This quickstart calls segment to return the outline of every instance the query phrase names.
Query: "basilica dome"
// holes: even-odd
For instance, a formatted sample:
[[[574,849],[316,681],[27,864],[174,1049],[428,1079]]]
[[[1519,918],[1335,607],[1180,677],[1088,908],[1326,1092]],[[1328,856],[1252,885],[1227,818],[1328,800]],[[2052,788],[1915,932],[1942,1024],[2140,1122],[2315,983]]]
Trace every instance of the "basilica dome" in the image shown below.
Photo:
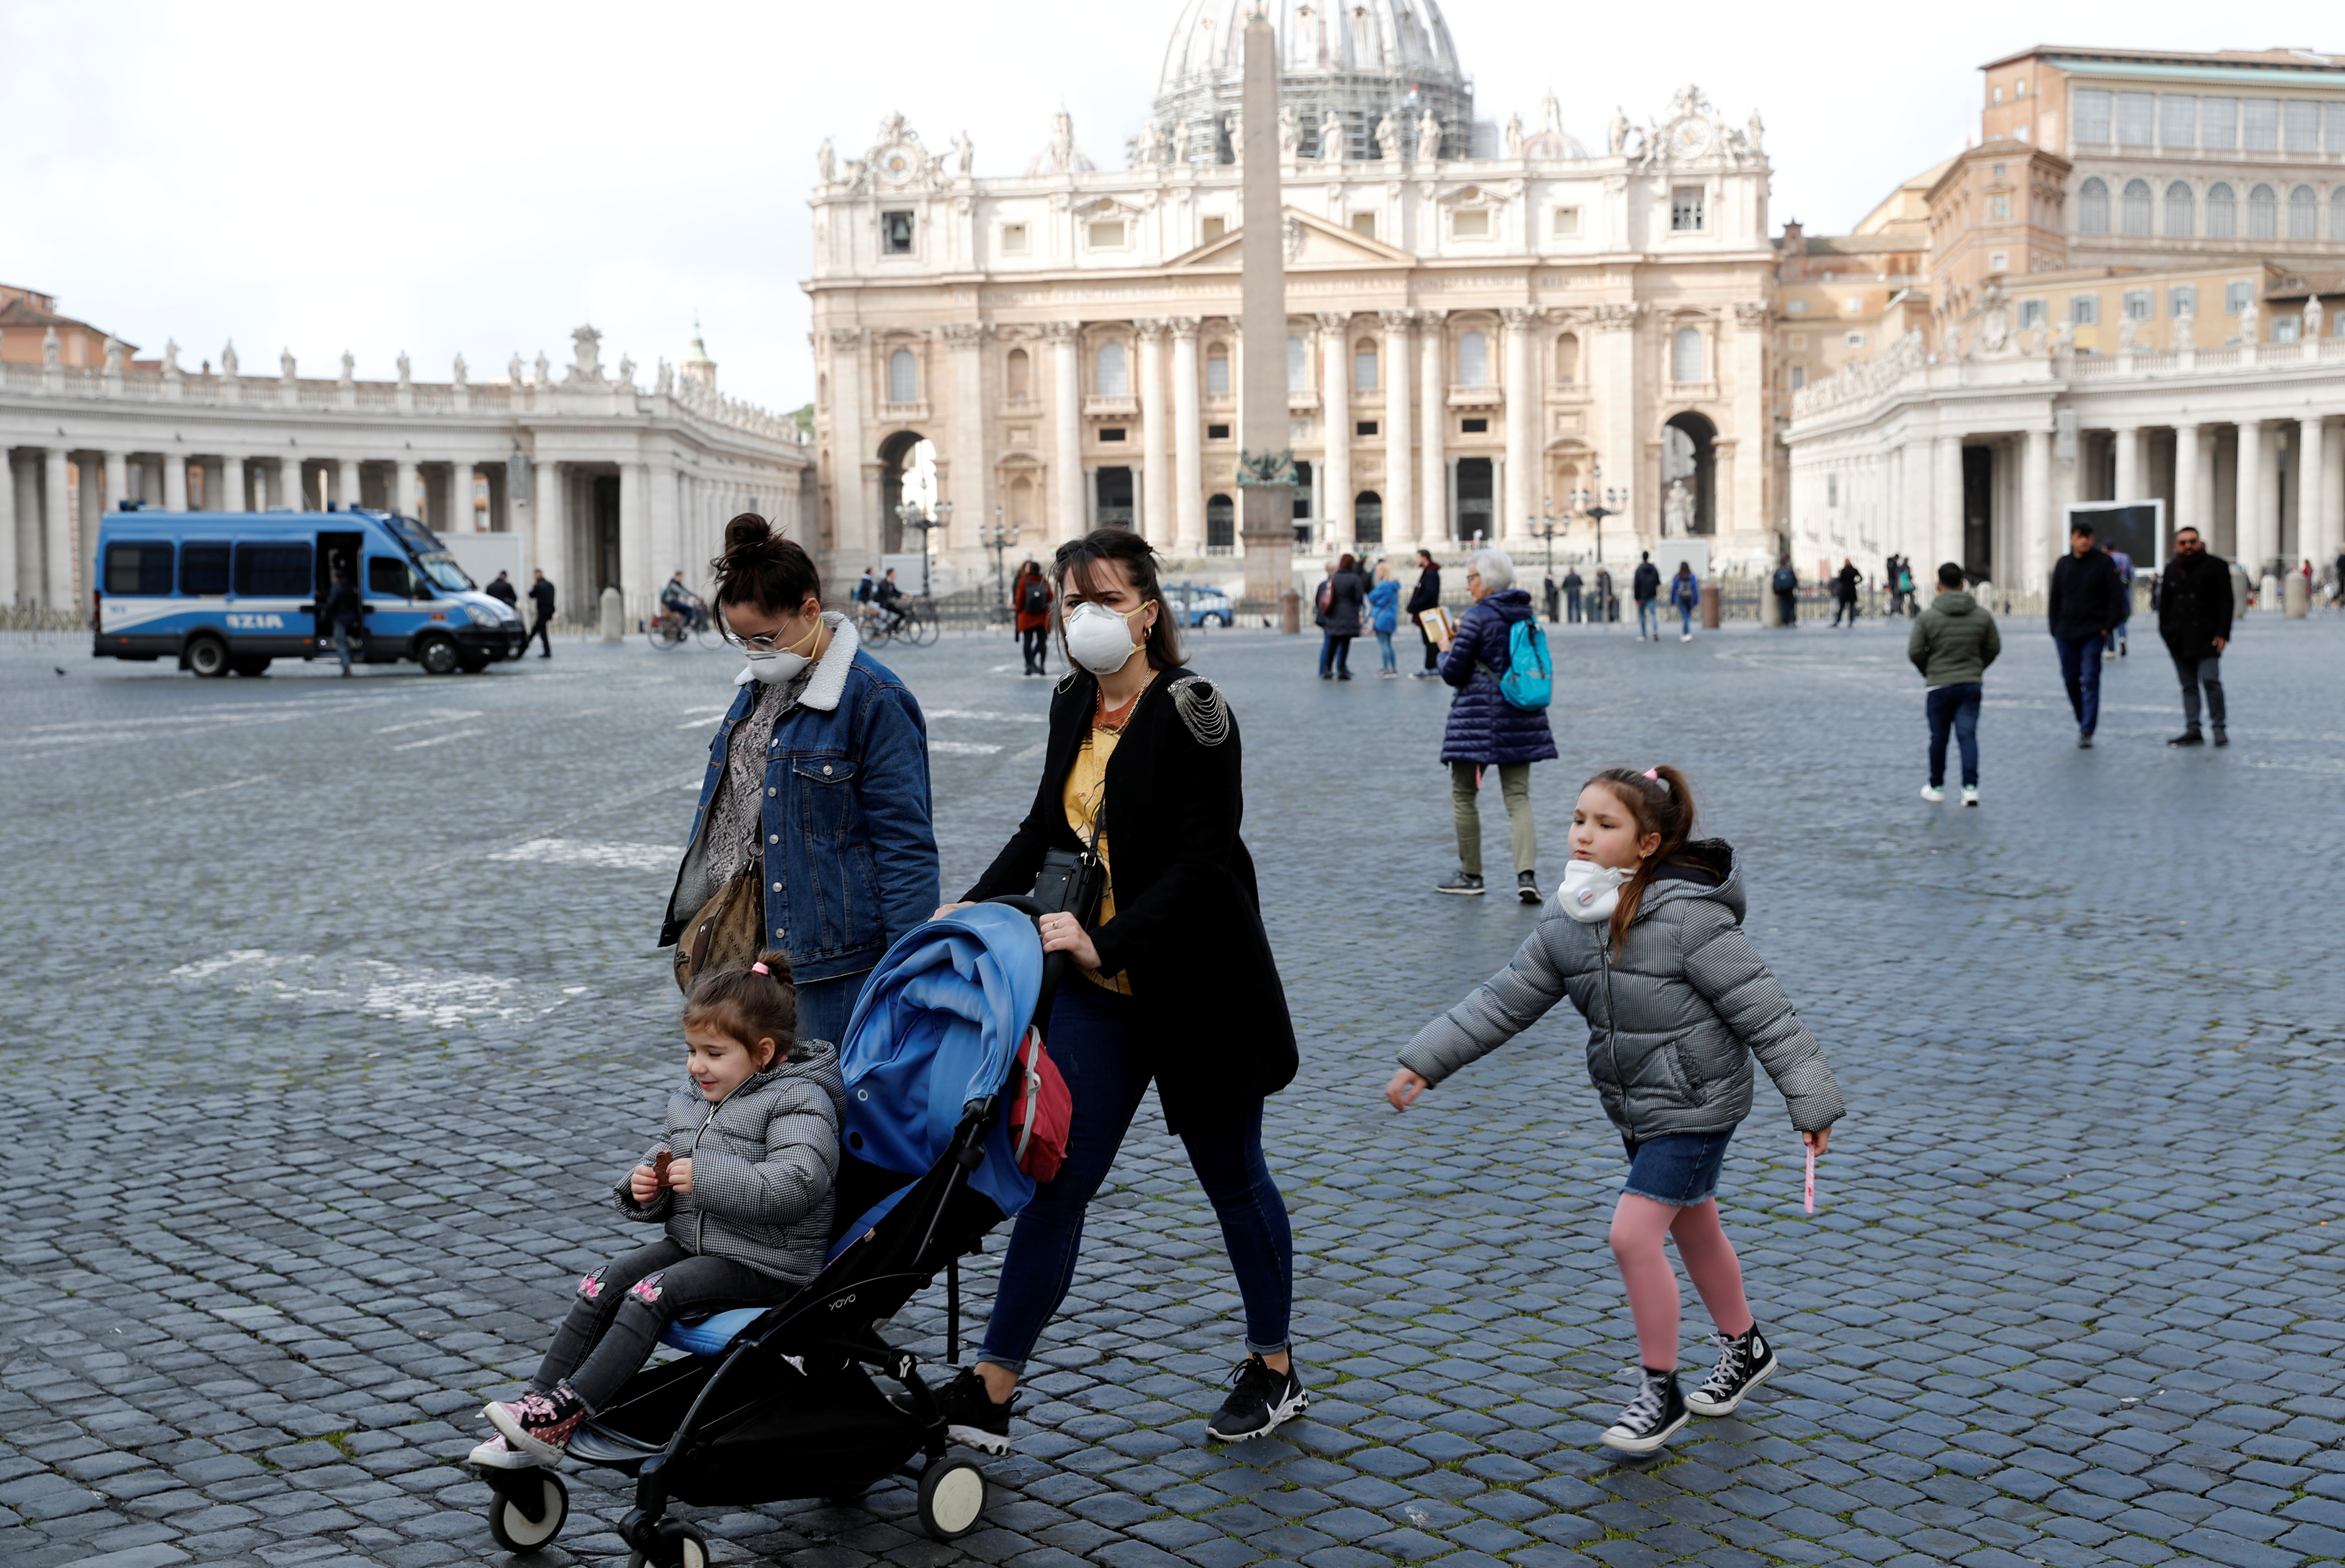
[[[1212,148],[1213,138],[1194,134],[1236,109],[1242,88],[1244,25],[1251,12],[1266,9],[1278,37],[1282,103],[1296,107],[1304,128],[1305,154],[1316,157],[1315,131],[1327,109],[1337,111],[1350,129],[1349,158],[1371,158],[1370,139],[1380,117],[1393,112],[1411,124],[1428,109],[1442,122],[1452,157],[1464,152],[1472,129],[1472,93],[1436,0],[1185,0],[1168,46],[1154,104],[1154,118],[1161,127],[1188,129],[1185,146]],[[1233,159],[1223,142],[1220,162]]]

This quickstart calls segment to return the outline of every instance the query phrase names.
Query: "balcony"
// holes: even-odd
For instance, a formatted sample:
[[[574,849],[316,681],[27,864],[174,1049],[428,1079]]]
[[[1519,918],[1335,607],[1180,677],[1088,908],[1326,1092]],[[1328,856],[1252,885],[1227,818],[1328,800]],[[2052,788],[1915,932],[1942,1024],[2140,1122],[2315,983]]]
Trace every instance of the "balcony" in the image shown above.
[[[1504,402],[1502,389],[1495,385],[1453,385],[1448,388],[1447,405],[1453,409],[1497,408]]]
[[[878,418],[882,423],[921,423],[931,419],[930,406],[924,401],[909,402],[880,402],[878,408]]]
[[[1288,406],[1291,413],[1316,412],[1322,405],[1318,392],[1308,389],[1290,389],[1288,396]]]
[[[1136,418],[1140,411],[1137,397],[1127,394],[1090,394],[1083,399],[1082,411],[1086,416],[1114,418]]]

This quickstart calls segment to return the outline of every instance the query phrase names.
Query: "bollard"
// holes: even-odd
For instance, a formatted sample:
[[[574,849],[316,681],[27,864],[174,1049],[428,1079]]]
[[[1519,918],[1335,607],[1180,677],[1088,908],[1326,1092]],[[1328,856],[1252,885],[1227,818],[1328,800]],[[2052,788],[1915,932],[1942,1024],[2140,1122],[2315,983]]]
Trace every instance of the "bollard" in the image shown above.
[[[601,640],[606,643],[616,643],[622,640],[624,633],[624,604],[622,593],[614,585],[603,589],[600,601],[600,622]]]
[[[1303,595],[1290,585],[1280,596],[1281,616],[1281,631],[1286,635],[1299,635],[1301,628],[1300,606]]]
[[[2277,613],[2281,610],[2282,586],[2280,578],[2267,572],[2261,578],[2257,596],[2257,608],[2266,613]]]
[[[1718,630],[1721,625],[1722,610],[1721,588],[1716,583],[1703,584],[1700,592],[1700,626],[1705,630]]]
[[[2300,572],[2291,572],[2285,577],[2283,594],[2286,618],[2305,618],[2308,613],[2309,596],[2307,580]]]

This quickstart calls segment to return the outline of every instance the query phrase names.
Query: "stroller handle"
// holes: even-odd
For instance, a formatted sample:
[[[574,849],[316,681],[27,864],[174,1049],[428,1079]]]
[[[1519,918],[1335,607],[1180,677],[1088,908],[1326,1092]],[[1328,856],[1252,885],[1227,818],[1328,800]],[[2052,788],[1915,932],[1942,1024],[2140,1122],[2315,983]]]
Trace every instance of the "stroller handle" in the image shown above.
[[[1046,953],[1034,1011],[1029,1024],[1037,1028],[1049,1017],[1053,999],[1071,963],[1071,955],[1062,951]],[[1002,894],[983,901],[1000,904],[1020,911],[1036,923],[1039,937],[1039,923],[1043,916],[1052,911],[1030,894]]]

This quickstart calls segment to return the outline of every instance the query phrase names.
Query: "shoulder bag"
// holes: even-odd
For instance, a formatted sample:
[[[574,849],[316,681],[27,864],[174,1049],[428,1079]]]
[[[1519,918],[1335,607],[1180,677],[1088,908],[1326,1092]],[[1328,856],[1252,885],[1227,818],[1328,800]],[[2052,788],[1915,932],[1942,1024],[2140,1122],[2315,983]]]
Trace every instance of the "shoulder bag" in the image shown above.
[[[764,947],[763,859],[761,852],[752,856],[746,870],[726,881],[695,913],[675,946],[674,974],[680,990],[687,991],[704,970],[746,969]]]

